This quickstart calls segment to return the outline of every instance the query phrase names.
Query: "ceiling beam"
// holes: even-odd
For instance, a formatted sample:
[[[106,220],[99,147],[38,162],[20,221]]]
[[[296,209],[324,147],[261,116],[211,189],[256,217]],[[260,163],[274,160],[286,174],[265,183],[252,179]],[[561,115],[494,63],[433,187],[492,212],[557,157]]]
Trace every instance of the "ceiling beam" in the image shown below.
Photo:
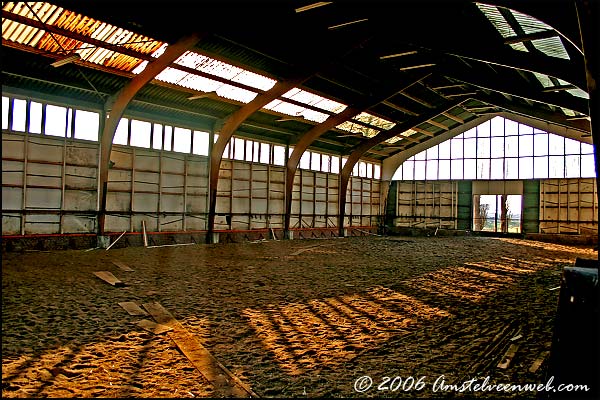
[[[543,39],[560,36],[555,30],[545,30],[538,32],[529,34],[525,34],[508,37],[504,39],[504,44],[511,44],[520,43],[530,41]]]

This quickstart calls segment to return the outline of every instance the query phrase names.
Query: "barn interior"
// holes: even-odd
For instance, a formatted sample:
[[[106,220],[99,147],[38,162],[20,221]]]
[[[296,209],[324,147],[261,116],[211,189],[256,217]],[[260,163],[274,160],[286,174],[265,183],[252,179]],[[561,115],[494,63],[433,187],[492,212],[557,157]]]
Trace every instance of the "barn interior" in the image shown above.
[[[308,1],[177,1],[165,2],[2,2],[2,397],[364,397],[593,398],[598,395],[598,141],[598,2],[585,0],[543,2],[442,0],[312,2]],[[474,390],[481,383],[513,386]],[[540,383],[533,390],[514,386]]]

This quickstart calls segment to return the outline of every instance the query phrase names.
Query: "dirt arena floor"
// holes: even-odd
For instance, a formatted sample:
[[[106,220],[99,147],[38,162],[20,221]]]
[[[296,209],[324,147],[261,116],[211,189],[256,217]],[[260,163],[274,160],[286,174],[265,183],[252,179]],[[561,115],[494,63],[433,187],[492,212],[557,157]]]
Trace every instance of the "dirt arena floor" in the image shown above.
[[[176,345],[167,333],[153,334],[135,324],[146,317],[129,315],[118,303],[132,301],[140,305],[159,301],[213,356],[261,397],[298,397],[535,398],[536,392],[443,392],[440,382],[448,384],[489,376],[491,383],[545,383],[546,361],[534,372],[530,372],[533,363],[550,349],[562,267],[573,265],[576,257],[594,258],[598,254],[591,247],[560,245],[525,240],[473,237],[367,237],[165,247],[5,253],[2,259],[2,397],[215,397],[219,395]],[[95,276],[93,271],[108,270],[125,283],[124,287],[114,287]],[[508,368],[497,368],[510,343],[519,346]],[[113,259],[134,269],[128,273],[112,263]],[[372,388],[367,388],[366,374],[373,380]]]

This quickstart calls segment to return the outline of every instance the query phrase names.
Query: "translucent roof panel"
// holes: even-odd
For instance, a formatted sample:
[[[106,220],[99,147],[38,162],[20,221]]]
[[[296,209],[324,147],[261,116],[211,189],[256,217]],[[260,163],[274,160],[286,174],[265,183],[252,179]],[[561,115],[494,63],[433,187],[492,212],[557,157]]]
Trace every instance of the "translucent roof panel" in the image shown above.
[[[13,13],[37,22],[41,21],[45,24],[95,40],[129,49],[146,55],[152,53],[161,47],[163,43],[145,36],[72,12],[45,2],[8,2],[3,4],[3,11]],[[139,58],[111,50],[100,45],[88,43],[84,40],[76,40],[57,33],[50,34],[46,31],[4,18],[2,25],[3,40],[15,42],[51,53],[64,54],[78,53],[82,59],[88,62],[125,71],[130,71],[137,67],[143,61]]]
[[[548,88],[552,88],[550,87],[556,86],[553,82],[549,76],[535,72],[532,72],[537,79],[539,80],[543,87]],[[580,97],[585,99],[589,99],[589,96],[587,92],[581,89],[577,88],[573,88],[565,91],[574,96]],[[562,85],[566,86],[571,84],[570,83],[558,78],[557,77],[558,85]]]
[[[398,142],[398,141],[410,136],[411,136],[417,133],[417,132],[411,129],[408,129],[400,134],[400,135],[395,136],[385,141],[385,143],[392,144]]]
[[[175,63],[179,65],[194,69],[221,78],[265,91],[273,87],[276,81],[266,77],[194,52],[188,51],[178,58]],[[204,92],[214,92],[221,97],[245,103],[252,101],[258,93],[219,81],[169,67],[159,74],[156,79],[173,84]],[[151,55],[158,58],[167,48],[166,44]],[[148,63],[144,62],[132,72],[141,73]]]
[[[502,36],[502,37],[507,38],[507,37],[516,36],[516,34],[513,29],[499,11],[497,7],[485,4],[476,3],[477,6],[494,26]]]
[[[315,122],[320,123],[326,120],[329,116],[329,114],[323,113],[313,110],[294,104],[289,103],[278,99],[276,99],[267,104],[263,108],[281,113],[287,115],[306,119]]]
[[[506,20],[500,12],[497,7],[485,4],[475,3],[478,7],[504,38],[517,36],[515,30],[518,27],[512,27]],[[561,39],[557,33],[557,36],[541,39],[532,40],[531,42],[534,47],[541,52],[551,57],[566,59],[570,59],[568,54]],[[527,15],[514,10],[509,10],[518,24],[521,31],[526,34],[530,34],[555,30],[545,23]],[[526,47],[523,43],[514,43],[509,44],[513,49],[521,51],[528,51]]]
[[[372,115],[368,113],[364,112],[349,121],[347,121],[337,126],[337,128],[348,131],[354,133],[362,133],[363,136],[370,137],[374,136],[382,130],[387,130],[392,128],[395,124],[395,123]],[[360,121],[378,128],[380,129],[371,128],[357,123],[354,121]]]
[[[283,95],[283,97],[289,98],[305,104],[325,110],[334,113],[338,113],[344,110],[347,106],[343,104],[330,99],[325,98],[298,88],[294,88]]]

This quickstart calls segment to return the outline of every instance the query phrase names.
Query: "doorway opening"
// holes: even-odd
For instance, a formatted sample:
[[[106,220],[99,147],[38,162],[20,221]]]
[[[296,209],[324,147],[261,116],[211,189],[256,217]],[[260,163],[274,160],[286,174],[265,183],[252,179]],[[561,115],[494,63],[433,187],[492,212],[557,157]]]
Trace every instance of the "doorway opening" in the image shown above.
[[[521,233],[521,221],[522,195],[473,195],[473,231],[480,231],[497,232],[508,233]]]

